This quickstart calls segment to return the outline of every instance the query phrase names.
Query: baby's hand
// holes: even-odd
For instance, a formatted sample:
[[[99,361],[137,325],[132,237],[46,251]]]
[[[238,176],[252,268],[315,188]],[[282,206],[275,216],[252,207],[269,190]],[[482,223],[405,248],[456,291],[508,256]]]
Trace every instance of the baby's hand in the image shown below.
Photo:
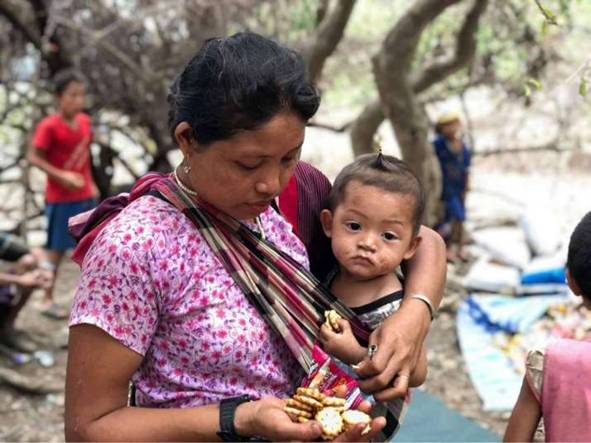
[[[344,362],[350,364],[355,364],[362,360],[366,354],[365,348],[361,347],[357,341],[347,320],[341,319],[338,322],[341,332],[337,333],[331,328],[325,324],[321,326],[319,338],[326,352]]]

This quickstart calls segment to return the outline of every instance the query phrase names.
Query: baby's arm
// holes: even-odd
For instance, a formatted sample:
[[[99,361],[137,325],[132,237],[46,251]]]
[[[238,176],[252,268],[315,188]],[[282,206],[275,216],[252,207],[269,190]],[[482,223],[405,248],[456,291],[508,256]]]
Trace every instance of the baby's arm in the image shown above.
[[[361,361],[367,354],[367,349],[361,346],[353,334],[349,322],[341,318],[338,322],[342,332],[334,332],[326,323],[321,326],[319,339],[323,346],[325,351],[347,364],[355,364]]]
[[[428,368],[428,364],[427,360],[426,349],[424,345],[421,348],[420,355],[414,370],[410,375],[409,382],[409,387],[416,387],[422,385],[425,381],[427,376]]]
[[[519,442],[532,441],[541,416],[541,409],[539,404],[532,391],[526,378],[524,378],[519,396],[508,423],[503,441],[506,442]]]

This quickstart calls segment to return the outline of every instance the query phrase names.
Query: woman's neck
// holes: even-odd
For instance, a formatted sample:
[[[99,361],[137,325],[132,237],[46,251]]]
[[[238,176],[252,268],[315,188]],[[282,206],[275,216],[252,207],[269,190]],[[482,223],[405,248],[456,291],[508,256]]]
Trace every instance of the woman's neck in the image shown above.
[[[395,273],[393,272],[378,276],[374,278],[366,280],[361,280],[353,276],[345,271],[341,270],[337,275],[331,284],[331,292],[342,302],[347,306],[352,307],[362,306],[377,300],[387,295],[402,289],[402,285]]]

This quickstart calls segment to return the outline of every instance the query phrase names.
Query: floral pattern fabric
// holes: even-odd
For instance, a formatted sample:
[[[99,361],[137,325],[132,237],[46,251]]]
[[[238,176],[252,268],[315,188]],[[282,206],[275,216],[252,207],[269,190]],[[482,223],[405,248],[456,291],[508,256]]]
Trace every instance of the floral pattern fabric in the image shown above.
[[[133,202],[108,224],[96,239],[86,255],[70,318],[70,325],[91,324],[102,329],[125,346],[143,356],[142,363],[132,378],[136,388],[136,401],[139,406],[162,407],[188,407],[212,403],[228,397],[244,394],[257,398],[268,395],[287,398],[304,374],[283,341],[251,305],[207,245],[191,221],[170,204],[152,196],[144,196]],[[304,246],[293,233],[291,226],[272,207],[259,216],[266,238],[307,268],[308,262]],[[259,231],[256,223],[247,223],[252,230]]]

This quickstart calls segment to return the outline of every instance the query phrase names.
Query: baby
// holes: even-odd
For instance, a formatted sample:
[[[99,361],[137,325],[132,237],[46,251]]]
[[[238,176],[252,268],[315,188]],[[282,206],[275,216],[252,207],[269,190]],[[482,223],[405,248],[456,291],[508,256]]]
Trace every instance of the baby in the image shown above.
[[[404,297],[403,283],[396,272],[403,261],[412,257],[421,241],[419,233],[424,205],[424,193],[421,183],[405,163],[391,156],[379,154],[362,155],[343,169],[336,179],[328,200],[327,208],[321,212],[321,221],[325,234],[331,239],[332,249],[339,265],[329,276],[327,284],[336,297],[355,312],[362,322],[372,330],[376,329],[390,314],[398,309]],[[321,327],[320,340],[327,352],[347,364],[357,364],[368,354],[368,350],[357,341],[348,322],[341,319],[338,324],[340,331],[335,331],[326,324]],[[427,369],[426,353],[423,347],[415,369],[409,376],[409,386],[418,386],[425,381]]]

